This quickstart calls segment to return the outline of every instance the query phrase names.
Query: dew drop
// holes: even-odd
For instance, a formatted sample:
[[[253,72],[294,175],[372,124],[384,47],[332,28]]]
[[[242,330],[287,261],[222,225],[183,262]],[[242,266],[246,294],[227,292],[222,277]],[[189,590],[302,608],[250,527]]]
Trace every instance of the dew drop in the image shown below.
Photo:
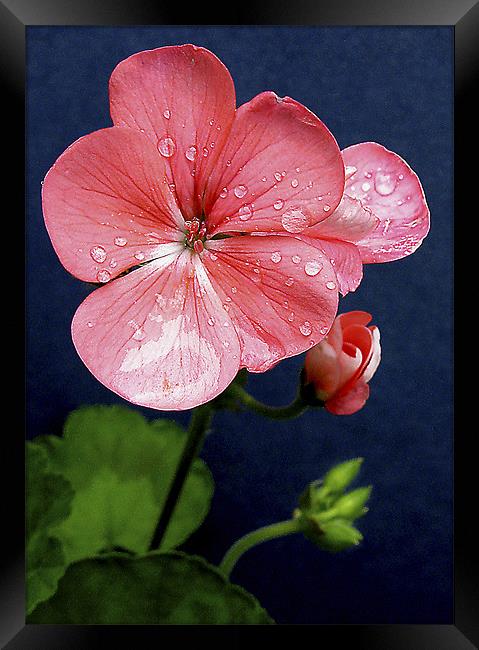
[[[282,209],[284,205],[284,201],[281,199],[279,199],[274,202],[273,206],[275,210],[280,210]]]
[[[274,177],[278,182],[282,180],[282,176],[280,172],[275,172],[274,175]]]
[[[94,322],[88,321],[87,324],[88,327],[91,328],[92,328],[94,324],[92,323]]]
[[[175,153],[176,147],[174,140],[170,137],[164,137],[159,141],[158,145],[158,149],[160,153],[163,157],[168,158],[172,157]]]
[[[246,205],[244,205],[239,209],[238,214],[240,220],[245,221],[249,220],[251,218],[252,214],[252,210],[250,206]]]
[[[163,113],[164,118],[166,119],[170,119],[171,115],[171,113],[169,109],[166,109]]]
[[[395,190],[397,181],[389,174],[381,173],[377,173],[375,179],[375,188],[378,193],[383,196],[389,195]]]
[[[140,341],[144,339],[145,337],[145,332],[139,327],[134,333],[132,337],[134,339],[138,341]]]
[[[118,264],[117,261],[112,259],[109,264],[111,268],[115,268],[117,265]]]
[[[294,188],[298,187],[299,183],[298,179],[294,178],[296,179],[292,179],[291,184],[292,187]]]
[[[247,187],[244,185],[239,185],[234,188],[234,193],[237,198],[242,198],[246,195],[247,191]]]
[[[322,268],[322,264],[316,260],[311,260],[306,263],[304,269],[306,275],[313,277],[317,275],[321,270]]]
[[[331,281],[329,281],[326,283],[326,287],[331,290],[335,289],[336,287],[335,283]]]
[[[124,247],[127,243],[127,239],[123,237],[116,237],[114,240],[114,244],[119,247]]]
[[[197,154],[197,150],[195,146],[191,146],[186,150],[185,154],[186,158],[190,161],[194,161],[195,159]]]
[[[145,255],[143,252],[139,251],[134,254],[134,258],[139,261],[143,261],[145,259]]]
[[[108,282],[111,278],[110,272],[109,271],[105,269],[106,270],[100,270],[97,275],[97,280],[102,283],[104,283]]]
[[[207,147],[203,147],[202,151],[203,153],[203,157],[207,157],[209,153],[209,151]]]
[[[291,277],[290,277],[285,281],[285,285],[289,287],[291,287],[293,285],[294,281],[295,280]]]
[[[217,260],[218,258],[216,254],[212,253],[210,253],[210,258],[213,262]]]
[[[299,264],[301,261],[301,257],[299,255],[295,255],[291,257],[293,264]]]
[[[232,286],[231,289],[231,293],[236,294],[237,292],[237,288],[234,286]]]
[[[294,320],[294,312],[291,312],[288,317],[288,321],[291,322]]]
[[[361,187],[364,192],[368,192],[369,191],[371,187],[370,183],[366,182],[364,182]]]
[[[309,226],[309,216],[302,211],[301,209],[297,208],[293,208],[283,213],[281,221],[283,228],[287,231],[291,233],[299,233]]]
[[[224,187],[219,195],[221,199],[222,198],[226,198],[228,191],[226,187]]]
[[[310,322],[309,321],[305,321],[299,328],[300,332],[305,336],[310,336],[312,331],[312,327]]]
[[[95,246],[90,249],[90,254],[92,258],[95,262],[101,263],[105,261],[107,256],[106,250],[101,246]]]
[[[209,317],[207,321],[208,325],[213,326],[215,323],[215,319],[213,317]]]
[[[323,327],[320,328],[320,333],[324,335],[328,332],[328,328],[323,326]]]
[[[325,212],[329,212],[331,208],[330,205],[326,204],[323,207],[323,211]]]
[[[271,261],[275,263],[279,263],[281,261],[282,257],[279,251],[276,251],[272,253],[271,257]]]

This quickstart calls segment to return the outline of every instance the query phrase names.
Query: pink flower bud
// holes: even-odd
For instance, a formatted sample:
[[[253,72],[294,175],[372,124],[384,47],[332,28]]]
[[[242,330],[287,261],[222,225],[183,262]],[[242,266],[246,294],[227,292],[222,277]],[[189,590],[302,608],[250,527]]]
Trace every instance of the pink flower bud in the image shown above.
[[[368,383],[379,365],[381,354],[379,329],[375,326],[367,326],[373,317],[369,314],[361,311],[354,311],[337,316],[327,337],[307,352],[305,360],[305,384],[313,384],[317,398],[323,401],[327,410],[338,415],[346,415],[354,413],[363,407],[369,396],[369,388]]]

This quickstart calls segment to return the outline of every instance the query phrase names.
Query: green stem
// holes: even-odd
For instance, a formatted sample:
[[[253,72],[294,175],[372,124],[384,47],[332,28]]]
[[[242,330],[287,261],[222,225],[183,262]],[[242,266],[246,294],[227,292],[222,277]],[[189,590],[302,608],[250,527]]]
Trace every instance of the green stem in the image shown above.
[[[260,528],[246,535],[238,540],[228,551],[225,555],[219,567],[226,577],[229,577],[234,567],[242,555],[251,548],[259,544],[273,539],[291,534],[303,532],[304,525],[299,518],[284,521]]]
[[[193,462],[200,451],[208,428],[211,422],[214,411],[211,404],[205,404],[193,410],[192,416],[190,422],[187,441],[164,505],[150,544],[150,550],[159,548],[163,539],[185,482]]]
[[[257,400],[253,397],[238,384],[233,383],[227,389],[230,394],[240,400],[248,408],[255,411],[260,414],[273,419],[288,419],[298,417],[309,407],[303,400],[300,394],[289,405],[278,407],[267,405]]]

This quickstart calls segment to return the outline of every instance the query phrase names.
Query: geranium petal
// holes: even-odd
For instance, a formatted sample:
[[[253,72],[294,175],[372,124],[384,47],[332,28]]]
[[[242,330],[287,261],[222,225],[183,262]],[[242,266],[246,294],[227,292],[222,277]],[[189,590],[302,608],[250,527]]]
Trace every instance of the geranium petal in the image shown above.
[[[336,415],[350,415],[360,410],[366,402],[369,396],[369,385],[362,380],[357,382],[346,394],[339,394],[326,402],[325,407],[328,411]]]
[[[370,329],[373,338],[372,347],[372,352],[371,357],[363,373],[362,377],[364,381],[369,382],[375,373],[379,365],[381,358],[380,333],[379,328],[372,326],[368,329]]]
[[[372,319],[372,315],[364,311],[356,310],[337,315],[337,320],[342,330],[343,330],[352,325],[362,325],[366,326]]]
[[[157,248],[166,242],[178,240],[181,236],[180,225],[183,220],[166,181],[164,163],[151,143],[145,135],[131,130],[113,127],[98,131],[77,140],[60,156],[45,177],[42,193],[43,212],[46,226],[56,253],[67,270],[80,279],[92,282],[103,282],[140,263],[157,256]]]
[[[302,352],[323,339],[331,326],[336,313],[338,298],[336,278],[329,261],[319,254],[317,249],[292,237],[276,236],[249,236],[245,235],[207,242],[207,249],[203,255],[204,263],[213,284],[236,328],[241,344],[243,365],[253,372],[261,372],[269,368],[279,360]]]
[[[355,291],[362,279],[363,275],[362,260],[359,252],[357,248],[354,244],[348,242],[337,240],[329,240],[306,238],[301,238],[320,249],[330,261],[333,266],[338,282],[339,291],[344,296],[349,292]]]
[[[345,341],[341,352],[338,356],[338,358],[340,369],[340,377],[339,379],[340,391],[342,391],[346,385],[350,384],[352,379],[357,376],[357,374],[362,365],[363,357],[361,349],[354,345],[346,341]]]
[[[313,382],[318,398],[325,400],[337,390],[340,380],[340,366],[336,350],[325,340],[308,351],[305,357],[304,367],[306,375],[306,383]]]
[[[345,345],[349,345],[361,351],[361,362],[357,367],[354,373],[349,378],[347,384],[350,385],[359,378],[370,361],[372,356],[373,346],[373,338],[372,333],[369,328],[359,324],[351,324],[343,328],[343,337],[344,341],[343,346],[343,350],[345,349]]]
[[[344,194],[340,203],[331,215],[324,220],[306,230],[303,234],[312,237],[338,239],[351,242],[356,242],[362,239],[375,228],[379,220],[371,211],[370,209],[362,205],[361,201]]]
[[[345,194],[358,199],[376,215],[380,221],[374,230],[357,242],[363,261],[368,263],[390,261],[404,257],[414,252],[419,246],[429,230],[429,211],[421,184],[416,174],[400,156],[373,142],[367,142],[349,147],[342,152],[345,164],[356,168],[356,172],[346,181]]]
[[[288,97],[281,99],[271,92],[264,92],[239,108],[227,143],[208,182],[205,205],[210,233],[238,231],[245,232],[284,232],[296,234],[325,218],[339,203],[344,189],[344,166],[336,141],[323,123],[305,107]]]
[[[133,403],[161,410],[179,410],[193,408],[212,399],[224,390],[236,375],[240,362],[239,342],[233,326],[217,297],[197,256],[178,243],[177,251],[150,263],[111,283],[94,291],[79,307],[73,319],[72,330],[74,344],[81,358],[96,378],[111,390]]]
[[[110,77],[110,107],[112,119],[116,125],[145,130],[166,161],[183,214],[187,218],[201,216],[202,200],[205,183],[228,136],[234,116],[236,103],[234,85],[229,72],[220,60],[208,50],[188,44],[180,46],[170,46],[138,53],[119,63]]]

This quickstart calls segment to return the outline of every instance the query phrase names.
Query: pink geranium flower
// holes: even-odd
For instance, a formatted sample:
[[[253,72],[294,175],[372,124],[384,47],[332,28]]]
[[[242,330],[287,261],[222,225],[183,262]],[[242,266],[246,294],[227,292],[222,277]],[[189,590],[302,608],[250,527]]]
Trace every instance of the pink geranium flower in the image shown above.
[[[386,261],[411,253],[428,231],[428,211],[419,181],[403,160],[373,142],[348,148],[341,154],[334,138],[319,118],[293,99],[265,91],[236,110],[234,85],[227,69],[210,51],[190,45],[140,52],[119,63],[110,78],[110,107],[114,125],[80,138],[61,155],[46,176],[43,187],[43,216],[54,247],[65,269],[84,281],[104,283],[79,306],[72,323],[73,342],[82,360],[99,381],[129,401],[156,409],[188,409],[210,400],[223,391],[242,367],[262,373],[283,358],[303,352],[320,341],[329,331],[337,311],[338,293],[355,289],[361,278],[362,262]],[[345,187],[345,163],[349,170]]]
[[[366,327],[373,317],[369,314],[360,310],[338,315],[327,337],[306,353],[305,361],[305,384],[313,384],[316,397],[324,402],[327,410],[338,415],[350,415],[361,409],[369,397],[369,381],[375,373],[380,361],[381,353],[379,329],[375,326]]]

